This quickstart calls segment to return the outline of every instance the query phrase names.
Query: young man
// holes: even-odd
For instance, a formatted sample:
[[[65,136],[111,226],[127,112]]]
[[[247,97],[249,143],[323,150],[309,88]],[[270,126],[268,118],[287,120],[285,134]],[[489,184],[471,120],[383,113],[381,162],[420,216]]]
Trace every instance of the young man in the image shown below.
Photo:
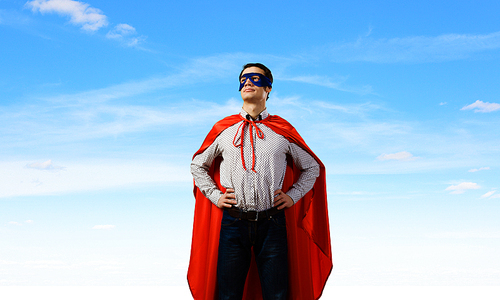
[[[191,291],[195,299],[319,299],[332,267],[326,199],[325,169],[322,163],[307,146],[295,129],[285,120],[267,112],[266,102],[272,89],[272,75],[270,70],[260,63],[246,64],[240,74],[240,89],[243,105],[239,114],[230,116],[216,123],[200,148],[193,157],[191,168],[195,183],[196,202],[191,259],[188,275]]]

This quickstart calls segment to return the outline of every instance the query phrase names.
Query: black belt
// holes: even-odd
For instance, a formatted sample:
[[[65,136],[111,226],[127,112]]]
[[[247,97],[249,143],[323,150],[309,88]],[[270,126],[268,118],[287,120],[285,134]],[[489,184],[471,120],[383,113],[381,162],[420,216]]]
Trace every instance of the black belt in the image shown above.
[[[235,207],[230,207],[232,208],[227,208],[225,209],[231,217],[238,218],[251,221],[256,221],[270,218],[272,216],[277,214],[281,212],[283,212],[283,210],[278,210],[276,206],[270,209],[263,211],[258,212],[256,211],[243,211]]]

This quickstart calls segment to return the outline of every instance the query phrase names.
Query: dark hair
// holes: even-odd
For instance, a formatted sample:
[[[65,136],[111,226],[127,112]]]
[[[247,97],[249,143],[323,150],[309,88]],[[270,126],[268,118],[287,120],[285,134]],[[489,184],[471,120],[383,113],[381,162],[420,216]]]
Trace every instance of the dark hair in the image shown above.
[[[261,63],[248,63],[244,65],[241,72],[240,73],[239,78],[241,78],[241,74],[242,76],[244,70],[251,67],[255,67],[259,68],[264,71],[264,75],[269,78],[272,84],[273,82],[273,77],[271,71],[271,70]],[[269,93],[267,96],[267,100],[269,97]]]
[[[240,73],[239,78],[240,78],[244,70],[251,67],[256,67],[261,69],[264,71],[264,75],[270,79],[271,83],[273,83],[273,77],[271,72],[269,68],[268,68],[264,65],[260,63],[248,63],[244,65],[241,72]]]

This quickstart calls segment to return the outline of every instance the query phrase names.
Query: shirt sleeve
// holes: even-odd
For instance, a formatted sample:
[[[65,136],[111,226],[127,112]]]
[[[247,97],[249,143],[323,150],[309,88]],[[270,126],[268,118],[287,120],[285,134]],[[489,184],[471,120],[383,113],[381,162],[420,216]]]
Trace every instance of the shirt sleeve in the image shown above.
[[[289,152],[296,166],[300,169],[301,173],[298,180],[297,180],[286,194],[290,196],[296,204],[305,194],[311,190],[315,183],[316,179],[319,175],[320,167],[316,160],[307,152],[300,147],[294,143],[290,143]]]
[[[203,194],[206,197],[213,203],[217,205],[219,199],[223,194],[217,187],[215,183],[208,173],[209,170],[215,158],[221,154],[221,149],[218,144],[218,137],[204,152],[203,152],[195,156],[192,161],[190,168],[196,185],[200,190]]]

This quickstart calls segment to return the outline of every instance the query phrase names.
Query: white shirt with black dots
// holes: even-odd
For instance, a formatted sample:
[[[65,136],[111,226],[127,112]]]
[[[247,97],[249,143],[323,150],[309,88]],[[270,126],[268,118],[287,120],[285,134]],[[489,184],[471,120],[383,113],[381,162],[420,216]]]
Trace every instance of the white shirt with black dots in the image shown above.
[[[316,179],[319,175],[319,165],[313,157],[299,146],[278,134],[262,123],[253,123],[264,133],[261,139],[254,128],[251,129],[253,143],[252,147],[249,129],[249,124],[242,125],[243,120],[224,130],[204,152],[195,156],[191,164],[191,171],[196,185],[204,195],[216,205],[219,199],[223,194],[217,187],[215,183],[207,173],[215,157],[222,156],[222,161],[220,167],[220,179],[222,187],[234,189],[237,202],[236,206],[244,211],[263,211],[273,207],[274,192],[282,187],[287,165],[286,158],[287,154],[291,156],[295,164],[301,171],[300,177],[286,194],[290,196],[295,203],[303,197],[313,186]],[[270,116],[265,109],[256,120],[262,120]],[[243,159],[239,146],[243,132]],[[243,117],[248,119],[249,115],[242,109],[240,113]],[[245,163],[244,167],[242,159]]]

